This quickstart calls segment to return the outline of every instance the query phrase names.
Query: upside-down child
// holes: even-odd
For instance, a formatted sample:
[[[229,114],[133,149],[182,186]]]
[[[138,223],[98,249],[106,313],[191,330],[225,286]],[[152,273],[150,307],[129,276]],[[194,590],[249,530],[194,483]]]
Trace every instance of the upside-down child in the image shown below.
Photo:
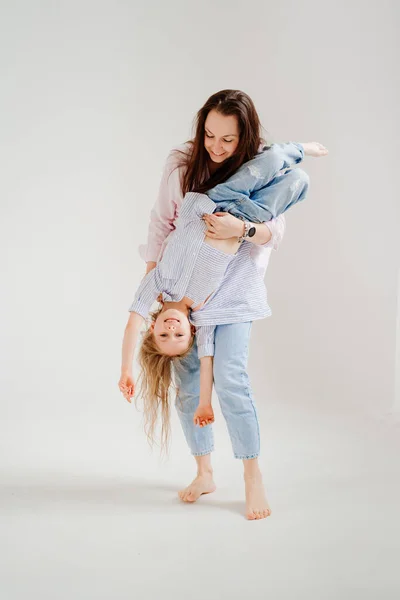
[[[132,361],[142,325],[150,314],[151,322],[143,337],[139,352],[141,371],[141,389],[147,421],[155,423],[152,417],[161,410],[163,430],[169,426],[169,411],[168,394],[172,380],[171,365],[179,366],[179,360],[189,353],[196,337],[200,362],[200,400],[194,419],[196,425],[204,426],[214,421],[211,403],[213,380],[213,336],[216,325],[251,321],[268,316],[269,311],[263,277],[252,258],[247,237],[251,235],[252,223],[267,223],[305,197],[308,187],[308,177],[302,169],[292,167],[293,163],[299,162],[305,154],[319,157],[328,153],[320,144],[311,142],[306,144],[276,144],[241,167],[231,178],[204,194],[190,192],[186,195],[173,233],[158,264],[143,279],[129,308],[130,314],[123,341],[121,376],[119,386],[125,398],[130,401],[135,389],[132,373]],[[242,237],[219,240],[208,236],[202,215],[224,210],[244,220]],[[153,313],[149,312],[156,299],[161,299],[161,308]]]

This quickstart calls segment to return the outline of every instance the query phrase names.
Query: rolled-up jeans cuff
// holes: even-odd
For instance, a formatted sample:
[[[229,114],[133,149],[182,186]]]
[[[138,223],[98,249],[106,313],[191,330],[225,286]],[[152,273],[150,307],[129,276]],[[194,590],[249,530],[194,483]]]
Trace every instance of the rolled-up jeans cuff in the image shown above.
[[[257,454],[247,455],[238,455],[234,454],[234,457],[237,459],[245,460],[254,459],[259,457],[259,453],[255,453]]]
[[[198,453],[192,452],[192,455],[195,456],[204,456],[208,454],[209,454],[214,451],[214,447],[210,448],[212,449],[202,452]]]

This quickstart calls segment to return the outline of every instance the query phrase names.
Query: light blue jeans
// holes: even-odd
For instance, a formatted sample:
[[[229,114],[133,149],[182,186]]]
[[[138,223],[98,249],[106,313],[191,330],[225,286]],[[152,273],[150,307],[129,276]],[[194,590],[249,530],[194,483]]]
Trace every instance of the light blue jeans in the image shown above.
[[[301,168],[292,168],[294,164],[300,162],[305,154],[301,144],[293,143],[275,144],[270,148],[259,153],[252,159],[245,163],[229,178],[206,192],[209,197],[217,204],[216,212],[228,212],[239,218],[244,218],[255,223],[265,222],[275,218],[306,197],[309,187],[309,176]]]
[[[234,457],[238,459],[251,459],[259,456],[260,448],[260,439],[258,418],[255,404],[252,394],[247,369],[249,339],[252,322],[216,326],[215,335],[214,378],[214,384],[223,415],[226,421],[232,445]],[[195,343],[191,352],[181,362],[175,373],[178,390],[175,403],[176,408],[188,446],[194,456],[201,456],[211,453],[214,449],[214,438],[212,424],[202,428],[193,424],[193,417],[199,402],[200,372],[200,362],[197,355],[197,347]]]

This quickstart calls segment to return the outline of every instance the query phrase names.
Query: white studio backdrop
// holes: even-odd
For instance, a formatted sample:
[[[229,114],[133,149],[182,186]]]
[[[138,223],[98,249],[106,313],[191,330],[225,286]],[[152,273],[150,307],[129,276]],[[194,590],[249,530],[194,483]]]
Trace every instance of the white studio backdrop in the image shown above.
[[[118,390],[121,343],[130,303],[145,269],[136,248],[145,241],[150,210],[156,198],[163,165],[170,148],[190,138],[194,114],[211,94],[225,88],[242,89],[253,98],[270,141],[321,141],[331,152],[326,159],[305,159],[312,186],[307,200],[287,214],[287,232],[279,252],[273,253],[266,278],[273,318],[254,324],[249,367],[258,402],[303,403],[385,413],[393,409],[395,398],[399,202],[395,181],[398,158],[398,91],[396,2],[320,2],[316,0],[301,3],[163,2],[32,2],[18,0],[1,6],[1,181],[1,270],[2,274],[1,391],[3,422],[7,429],[46,420],[61,424],[66,418],[89,423],[120,420],[123,400]],[[123,419],[137,419],[125,411]]]

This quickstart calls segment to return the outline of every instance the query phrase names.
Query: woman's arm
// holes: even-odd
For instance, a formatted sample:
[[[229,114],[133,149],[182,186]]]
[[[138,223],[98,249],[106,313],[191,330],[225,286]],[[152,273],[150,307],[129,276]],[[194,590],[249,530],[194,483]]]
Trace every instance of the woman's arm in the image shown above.
[[[180,173],[181,169],[177,166],[177,155],[172,150],[167,158],[160,183],[158,195],[157,199],[151,211],[150,218],[145,256],[146,263],[153,263],[157,262],[163,243],[170,233],[175,229],[174,222],[176,216],[178,205],[182,200],[182,195],[180,183]]]
[[[277,250],[281,242],[285,232],[286,228],[286,220],[284,214],[282,214],[277,217],[272,219],[264,224],[271,233],[271,237],[269,241],[264,246],[270,247],[274,250]]]
[[[264,245],[268,243],[271,239],[272,235],[271,231],[265,223],[254,223],[250,225],[255,228],[256,232],[254,236],[245,238],[247,241],[256,245]],[[243,227],[242,232],[243,234]]]
[[[156,267],[157,263],[152,261],[150,261],[146,263],[146,275],[152,270]]]
[[[207,236],[217,239],[226,239],[234,237],[242,237],[244,230],[244,222],[240,219],[228,213],[215,213],[213,214],[206,214],[203,218],[207,225]],[[264,245],[272,241],[272,247],[276,249],[283,234],[285,227],[285,220],[283,215],[279,215],[277,218],[271,219],[268,223],[252,223],[256,230],[256,234],[252,237],[245,238],[247,241],[256,245]]]

